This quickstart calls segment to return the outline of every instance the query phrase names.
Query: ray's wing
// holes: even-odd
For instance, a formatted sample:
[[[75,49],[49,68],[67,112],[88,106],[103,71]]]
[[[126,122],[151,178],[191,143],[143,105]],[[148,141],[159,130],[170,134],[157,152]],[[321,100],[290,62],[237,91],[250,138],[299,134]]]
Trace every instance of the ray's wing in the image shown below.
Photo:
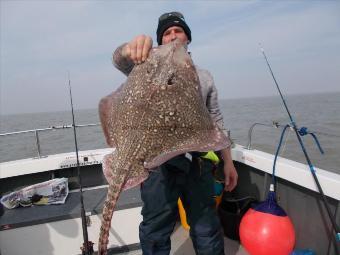
[[[117,144],[115,130],[117,130],[116,126],[117,124],[118,118],[117,110],[119,103],[121,92],[126,84],[122,84],[117,90],[113,92],[109,95],[101,99],[99,105],[99,115],[101,124],[103,131],[107,144],[111,147],[116,147]]]

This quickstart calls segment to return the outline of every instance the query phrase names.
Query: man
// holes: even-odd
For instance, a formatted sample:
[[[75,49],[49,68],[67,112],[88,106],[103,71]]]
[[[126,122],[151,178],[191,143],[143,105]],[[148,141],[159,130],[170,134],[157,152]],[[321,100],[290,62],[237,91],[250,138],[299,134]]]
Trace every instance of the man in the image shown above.
[[[190,228],[190,234],[196,254],[217,255],[224,254],[224,243],[219,221],[215,211],[214,190],[214,179],[212,173],[212,163],[208,160],[202,159],[196,152],[189,157],[182,155],[178,156],[165,163],[157,169],[151,172],[148,178],[141,186],[141,196],[144,203],[142,210],[143,220],[140,226],[140,241],[144,255],[166,255],[170,253],[171,244],[170,237],[175,225],[177,216],[177,201],[180,196],[185,208]],[[146,60],[153,44],[151,37],[146,35],[140,35],[116,49],[113,55],[113,64],[127,76],[136,64],[140,64]],[[186,47],[191,41],[191,31],[180,12],[171,12],[160,15],[157,31],[157,41],[159,45],[166,44],[177,39]],[[217,92],[212,77],[209,72],[196,67],[201,85],[201,93],[211,116],[218,126],[223,129],[223,118],[218,105]],[[225,185],[225,190],[230,191],[236,186],[238,176],[232,160],[229,148],[220,151],[224,161]]]

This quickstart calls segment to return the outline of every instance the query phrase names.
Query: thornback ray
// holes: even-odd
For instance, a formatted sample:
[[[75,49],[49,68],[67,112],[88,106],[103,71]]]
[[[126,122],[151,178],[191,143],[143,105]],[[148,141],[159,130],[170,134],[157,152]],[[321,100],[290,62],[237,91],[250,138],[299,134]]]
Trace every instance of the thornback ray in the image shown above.
[[[148,176],[148,170],[154,169],[175,156],[188,152],[196,151],[203,152],[211,150],[217,151],[230,146],[230,140],[218,127],[211,117],[202,98],[199,79],[193,61],[182,44],[177,40],[171,43],[154,48],[150,52],[149,56],[145,62],[135,66],[125,82],[117,91],[102,99],[99,106],[100,119],[107,143],[116,149],[113,153],[106,156],[103,161],[103,170],[109,184],[108,193],[103,210],[103,217],[98,248],[99,254],[106,254],[111,220],[115,205],[121,191],[137,185],[144,181]]]

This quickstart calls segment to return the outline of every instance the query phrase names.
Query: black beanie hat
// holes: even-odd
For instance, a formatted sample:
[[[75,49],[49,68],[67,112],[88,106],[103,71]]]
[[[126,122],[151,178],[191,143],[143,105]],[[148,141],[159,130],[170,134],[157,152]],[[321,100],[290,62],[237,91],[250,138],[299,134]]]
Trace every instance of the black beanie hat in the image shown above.
[[[191,42],[192,38],[191,37],[191,31],[184,19],[184,17],[181,13],[177,12],[169,12],[171,13],[166,13],[160,16],[157,31],[157,39],[158,45],[162,45],[162,40],[163,34],[169,27],[176,26],[182,27],[184,31],[190,42]]]

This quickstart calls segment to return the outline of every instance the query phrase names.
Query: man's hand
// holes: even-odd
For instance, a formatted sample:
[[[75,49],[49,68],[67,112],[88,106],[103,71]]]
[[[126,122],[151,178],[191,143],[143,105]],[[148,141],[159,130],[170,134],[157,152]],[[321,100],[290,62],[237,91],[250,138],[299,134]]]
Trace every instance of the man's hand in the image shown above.
[[[129,58],[136,64],[140,64],[146,60],[152,47],[153,42],[151,37],[146,35],[138,35],[128,43],[126,45],[123,49],[122,53],[124,57]]]
[[[236,187],[238,179],[238,175],[233,163],[231,162],[232,163],[225,162],[224,166],[225,182],[225,191],[231,191]]]
[[[224,165],[225,183],[225,191],[231,191],[236,187],[238,179],[238,175],[233,163],[233,161],[231,155],[230,148],[225,149],[221,150],[221,153],[224,161]]]

